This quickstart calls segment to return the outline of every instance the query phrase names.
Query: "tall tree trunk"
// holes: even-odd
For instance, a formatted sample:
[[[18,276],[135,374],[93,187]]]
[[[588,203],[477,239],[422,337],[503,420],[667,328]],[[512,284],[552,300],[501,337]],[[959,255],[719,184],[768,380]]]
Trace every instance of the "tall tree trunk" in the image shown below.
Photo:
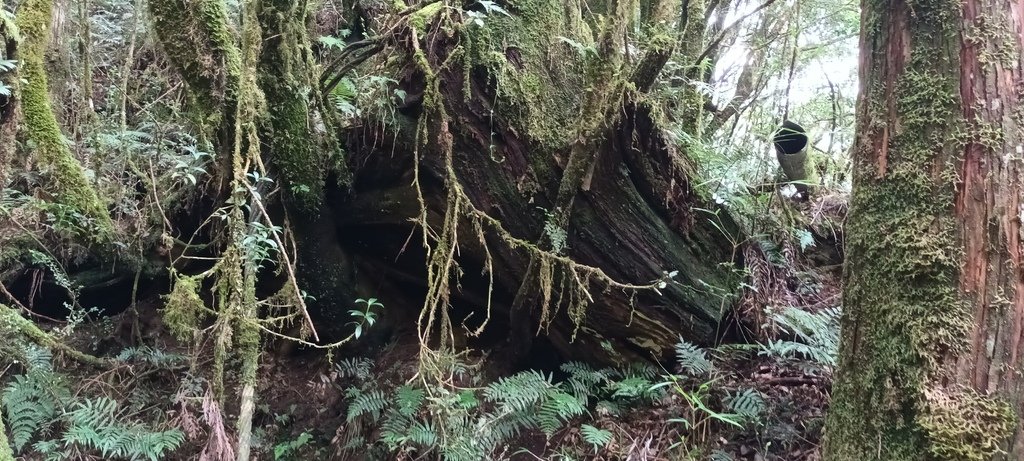
[[[846,230],[847,246],[842,347],[825,445],[825,460],[951,460],[1024,459],[1022,372],[1024,364],[1024,271],[1021,238],[1022,157],[1024,138],[1024,67],[1024,3],[1016,0],[915,1],[897,0],[867,0],[862,3],[861,82],[854,164],[854,188]]]

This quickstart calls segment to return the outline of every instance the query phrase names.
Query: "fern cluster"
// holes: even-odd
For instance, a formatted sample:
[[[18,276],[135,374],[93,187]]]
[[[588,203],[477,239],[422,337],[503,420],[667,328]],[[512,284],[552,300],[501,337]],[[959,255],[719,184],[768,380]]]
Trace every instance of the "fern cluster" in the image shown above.
[[[457,461],[486,459],[511,449],[516,439],[529,434],[550,436],[572,426],[596,407],[608,412],[616,412],[641,400],[649,403],[664,393],[652,389],[658,373],[651,367],[635,366],[624,370],[608,368],[598,370],[578,362],[568,362],[560,368],[566,378],[556,381],[554,374],[530,370],[504,377],[478,389],[460,389],[440,384],[406,384],[389,391],[384,390],[367,375],[373,363],[362,359],[349,359],[337,365],[338,376],[355,379],[359,384],[348,388],[347,434],[339,444],[346,450],[365,454],[369,442],[382,457],[389,458],[403,454],[420,456],[430,453],[447,461]],[[591,424],[578,425],[582,439],[597,449],[610,443],[613,436],[611,432]],[[377,433],[366,433],[363,428],[375,428]],[[460,374],[468,371],[463,367],[459,367]]]
[[[793,340],[778,339],[769,342],[764,348],[761,354],[784,358],[799,358],[809,360],[815,365],[830,370],[836,366],[839,342],[839,328],[840,310],[836,307],[828,308],[816,313],[812,313],[799,309],[790,307],[772,315],[772,320],[784,330],[793,336]]]
[[[33,451],[48,460],[69,459],[74,453],[97,453],[104,459],[139,459],[158,460],[182,444],[185,435],[179,430],[155,431],[125,416],[118,402],[106,397],[90,398],[74,395],[64,376],[52,369],[49,350],[36,347],[26,347],[22,354],[26,372],[13,377],[3,391],[2,402],[11,437],[10,441],[16,452],[26,452],[30,444]],[[147,349],[126,352],[125,358],[167,363],[172,361],[170,355]]]
[[[153,431],[140,424],[126,420],[121,414],[118,402],[105,396],[100,398],[86,399],[74,403],[64,417],[67,427],[62,438],[65,447],[77,446],[96,451],[109,459],[142,459],[157,460],[180,445],[184,440],[184,434],[179,430]]]

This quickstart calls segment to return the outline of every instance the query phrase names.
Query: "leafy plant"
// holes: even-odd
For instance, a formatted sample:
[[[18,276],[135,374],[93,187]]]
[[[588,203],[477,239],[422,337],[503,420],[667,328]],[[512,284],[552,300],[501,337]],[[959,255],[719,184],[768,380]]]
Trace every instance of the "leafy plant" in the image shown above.
[[[584,423],[581,427],[581,434],[583,438],[587,443],[591,444],[596,452],[608,445],[611,441],[613,436],[610,431],[598,428]]]
[[[358,339],[361,337],[365,327],[372,327],[376,321],[377,313],[372,310],[376,307],[384,308],[382,303],[378,302],[377,298],[361,299],[356,299],[356,304],[361,304],[365,305],[365,309],[361,310],[355,309],[349,311],[350,316],[357,320],[348,323],[354,326],[354,337]]]
[[[7,424],[11,434],[10,440],[16,451],[21,451],[43,428],[52,424],[57,414],[59,400],[66,398],[71,393],[64,383],[50,371],[37,371],[21,375],[16,375],[4,390],[2,401],[7,417]]]
[[[385,391],[370,377],[363,378],[361,384],[348,388],[349,407],[347,412],[348,428],[337,444],[354,448],[366,446],[368,433],[362,430],[363,424],[379,429],[378,437],[372,442],[394,456],[398,453],[415,453],[420,457],[434,452],[441,460],[454,461],[486,459],[513,447],[509,446],[517,438],[528,433],[549,437],[572,426],[579,419],[588,417],[591,407],[623,407],[639,402],[653,402],[660,392],[650,390],[656,372],[652,368],[639,366],[623,369],[608,368],[597,370],[578,362],[563,364],[562,369],[568,377],[557,382],[552,374],[529,370],[501,378],[478,389],[458,389],[444,383],[419,380],[399,386],[392,391]],[[581,436],[596,450],[606,446],[612,438],[612,433],[593,424],[580,426]],[[350,360],[342,367],[347,371],[338,374],[350,377],[364,374],[370,367],[365,361]],[[456,360],[452,362],[452,373],[470,379],[466,367]]]
[[[11,442],[17,452],[23,451],[33,439],[44,436],[52,437],[39,440],[32,444],[33,450],[48,459],[67,459],[74,453],[98,453],[105,459],[140,459],[159,460],[182,444],[184,433],[177,429],[153,430],[129,417],[118,402],[108,397],[83,397],[72,393],[64,377],[51,369],[49,352],[39,348],[30,347],[25,350],[27,372],[13,377],[3,392],[2,402],[11,434]],[[139,352],[125,354],[129,357]]]
[[[503,8],[493,1],[487,0],[477,0],[476,3],[480,5],[484,11],[480,11],[468,9],[464,10],[468,22],[471,22],[477,26],[482,27],[484,26],[484,20],[493,13],[498,13],[510,17],[512,16]]]
[[[732,413],[741,417],[744,422],[756,422],[766,410],[766,404],[763,397],[757,390],[751,388],[747,388],[732,395],[726,399],[726,403]]]
[[[293,454],[308,444],[313,438],[309,432],[304,431],[294,439],[274,445],[274,460],[282,460],[291,459]]]
[[[205,164],[212,160],[212,155],[206,152],[199,150],[195,145],[190,146],[185,146],[186,154],[178,157],[174,159],[174,164],[171,175],[174,179],[187,181],[187,183],[193,186],[197,184],[199,177],[207,174]]]
[[[166,453],[175,449],[184,441],[184,434],[178,428],[165,431],[153,431],[140,424],[128,421],[120,414],[118,401],[105,397],[86,399],[74,403],[64,417],[67,427],[62,437],[63,445],[67,448],[77,446],[98,451],[106,458],[139,459],[147,459],[155,461],[163,458]]]
[[[708,375],[711,371],[713,367],[712,362],[707,358],[707,354],[705,350],[691,343],[686,341],[680,337],[679,341],[675,347],[678,366],[682,372],[691,377],[698,377]]]
[[[709,407],[708,400],[713,381],[704,382],[694,389],[688,388],[680,377],[673,375],[669,375],[667,380],[654,386],[653,389],[668,388],[673,394],[681,398],[689,407],[691,418],[681,417],[670,419],[669,422],[682,423],[687,429],[703,425],[712,420],[717,421],[741,428],[740,418],[735,414],[718,412]]]

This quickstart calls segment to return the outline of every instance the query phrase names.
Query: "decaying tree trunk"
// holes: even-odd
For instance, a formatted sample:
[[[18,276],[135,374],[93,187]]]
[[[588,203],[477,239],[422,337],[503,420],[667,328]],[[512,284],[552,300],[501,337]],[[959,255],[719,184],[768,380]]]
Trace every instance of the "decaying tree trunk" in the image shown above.
[[[861,84],[854,165],[854,190],[846,229],[847,253],[840,362],[827,429],[825,459],[946,460],[1022,459],[1024,455],[1022,371],[1024,364],[1024,266],[1021,255],[1022,144],[1024,140],[1024,66],[1024,4],[1009,0],[917,1],[864,1],[861,43]]]
[[[368,41],[365,49],[385,49],[381,63],[405,95],[396,112],[367,114],[362,124],[346,133],[353,189],[326,178],[348,178],[346,168],[313,156],[304,132],[312,132],[317,120],[293,116],[318,103],[310,93],[308,37],[300,27],[306,15],[304,6],[272,1],[262,2],[260,18],[264,39],[260,65],[266,72],[259,82],[269,108],[261,138],[269,170],[278,172],[281,185],[294,200],[284,204],[303,225],[292,226],[301,246],[299,262],[309,293],[318,299],[319,317],[341,325],[355,294],[364,292],[390,306],[385,315],[401,316],[402,306],[424,307],[421,329],[461,338],[439,318],[487,338],[541,334],[564,356],[604,362],[663,357],[680,336],[699,343],[712,342],[739,289],[739,228],[729,215],[695,189],[695,169],[661,131],[659,114],[643,94],[665,61],[656,53],[639,74],[620,56],[622,29],[631,21],[632,2],[612,2],[607,11],[616,18],[598,24],[580,4],[549,0],[530,0],[508,5],[506,14],[488,13],[484,27],[463,19],[457,8],[429,7],[374,16],[388,34]],[[152,0],[149,7],[160,38],[198,101],[225,103],[230,94],[234,57],[217,15],[189,15],[195,11],[223,11],[217,0]],[[229,114],[207,112],[207,120],[229,120]],[[178,48],[197,39],[209,41],[187,50]]]
[[[465,23],[457,34],[446,34],[443,27],[428,28],[449,19],[441,15],[429,18],[423,53],[428,71],[420,69],[403,79],[400,86],[422,104],[404,108],[403,113],[427,119],[417,130],[426,145],[419,148],[420,182],[430,216],[445,216],[453,182],[465,195],[474,213],[482,213],[500,223],[500,229],[484,223],[484,239],[477,238],[470,218],[463,226],[459,261],[468,275],[492,265],[497,313],[490,318],[503,318],[525,288],[530,316],[495,322],[494,330],[511,329],[513,335],[533,334],[539,329],[566,356],[605,361],[660,356],[682,337],[699,342],[711,341],[736,292],[739,277],[735,270],[737,227],[728,215],[695,192],[691,182],[694,171],[683,154],[665,140],[641,93],[615,82],[631,73],[627,64],[614,64],[611,74],[601,73],[608,54],[599,33],[591,34],[582,12],[561,2],[537,0],[518,3],[509,10],[511,16],[489,15],[484,28]],[[408,175],[415,163],[413,136],[397,137],[388,129],[369,140],[364,130],[354,134],[353,149],[356,181],[355,210],[374,210],[350,217],[349,233],[374,235],[371,245],[379,257],[395,258],[408,234],[408,222],[419,213]],[[592,297],[579,312],[571,299],[578,282],[568,267],[543,256],[552,267],[537,266],[538,249],[602,270],[612,281],[643,285],[677,271],[676,278],[657,294],[654,290],[623,289],[595,276],[592,283],[582,282]],[[476,291],[475,299],[487,299],[488,290],[467,280],[462,285],[463,292]],[[469,309],[467,324],[476,325],[487,316],[479,305]],[[592,156],[584,164],[573,166],[575,152],[582,146]],[[580,183],[566,191],[565,175],[580,174]],[[391,187],[388,202],[374,208],[384,186]],[[593,103],[595,91],[608,100],[608,111]],[[535,248],[511,245],[509,237],[537,243]],[[570,42],[595,49],[593,55],[576,49]],[[566,193],[573,197],[568,210],[561,208]],[[393,126],[417,126],[416,118]],[[445,149],[452,152],[451,168],[446,164]],[[394,235],[392,242],[381,242],[381,235]],[[437,120],[446,116],[450,123],[445,126]],[[567,226],[558,221],[564,211]],[[553,300],[564,294],[561,306]]]

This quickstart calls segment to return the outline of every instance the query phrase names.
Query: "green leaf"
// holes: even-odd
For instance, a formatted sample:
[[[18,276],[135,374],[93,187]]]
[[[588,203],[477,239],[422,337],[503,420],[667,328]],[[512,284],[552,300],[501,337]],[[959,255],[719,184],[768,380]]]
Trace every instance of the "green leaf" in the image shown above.
[[[345,48],[345,42],[339,38],[334,36],[322,36],[317,39],[320,44],[322,44],[329,49],[334,49],[341,50]]]
[[[581,427],[581,434],[584,440],[593,446],[596,453],[601,448],[606,447],[611,442],[613,434],[610,431],[601,429],[584,423]]]

